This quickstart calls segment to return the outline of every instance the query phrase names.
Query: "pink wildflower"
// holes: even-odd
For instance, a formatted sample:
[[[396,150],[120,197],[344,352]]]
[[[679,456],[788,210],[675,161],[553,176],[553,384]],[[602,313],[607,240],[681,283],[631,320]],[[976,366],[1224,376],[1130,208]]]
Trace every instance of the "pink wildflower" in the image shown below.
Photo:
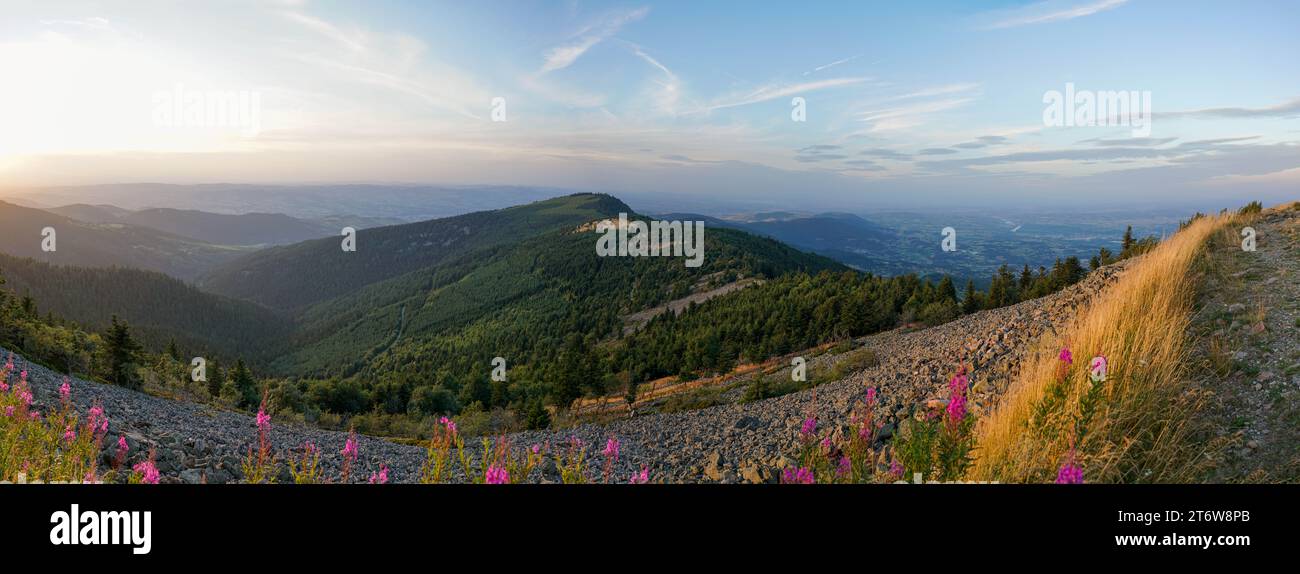
[[[439,421],[445,427],[448,432],[453,435],[457,434],[458,430],[455,421],[447,417],[441,417]]]
[[[1083,484],[1083,473],[1081,467],[1077,465],[1075,458],[1075,454],[1072,449],[1067,455],[1066,460],[1059,469],[1056,484]]]
[[[150,459],[136,464],[131,468],[136,472],[141,473],[141,482],[144,484],[158,484],[160,474],[153,462]]]
[[[342,450],[342,454],[345,460],[354,461],[358,458],[358,447],[357,442],[354,436],[349,436],[345,443],[344,449]]]
[[[877,401],[877,388],[873,387],[866,390],[866,401],[869,406],[875,405]]]
[[[537,455],[541,453],[541,445],[536,443],[532,445],[531,450],[534,455]]]
[[[846,456],[840,458],[836,472],[837,476],[843,477],[850,475],[852,468],[852,463],[850,458]]]
[[[69,444],[75,441],[76,438],[76,434],[72,427],[70,423],[65,427],[65,432],[63,436],[64,441]]]
[[[388,467],[382,463],[378,473],[372,473],[368,483],[372,484],[387,484],[388,480]]]
[[[783,477],[782,482],[788,484],[815,484],[814,472],[810,469],[805,467],[801,467],[797,469],[786,468],[783,473]]]
[[[509,480],[509,476],[508,471],[504,468],[493,465],[488,468],[485,474],[485,480],[487,484],[508,484]]]
[[[262,409],[260,407],[256,417],[256,424],[260,433],[269,433],[271,425],[270,421],[271,419],[269,415]]]
[[[605,449],[601,452],[606,458],[616,462],[619,457],[620,445],[619,441],[615,438],[610,437],[608,440]]]
[[[815,433],[816,432],[817,424],[815,417],[810,417],[805,419],[801,428],[801,434],[806,437]]]
[[[1062,348],[1058,357],[1059,360],[1067,365],[1072,365],[1072,355],[1071,351],[1067,348]]]
[[[648,467],[643,466],[639,473],[635,472],[631,474],[630,484],[647,484],[649,479],[648,476]]]
[[[893,478],[898,479],[902,477],[904,473],[904,469],[902,465],[896,460],[891,460],[889,467],[889,473]]]
[[[953,423],[959,423],[964,419],[967,413],[965,396],[961,394],[954,394],[950,399],[946,409],[948,419]]]
[[[88,412],[88,426],[92,427],[96,427],[98,422],[103,414],[103,407],[97,404],[91,407]]]
[[[15,407],[11,406],[7,406],[5,409],[5,416],[10,417],[12,417],[14,413]]]
[[[67,403],[70,399],[70,386],[68,377],[65,376],[61,385],[59,388],[59,392],[60,398],[63,403]]]

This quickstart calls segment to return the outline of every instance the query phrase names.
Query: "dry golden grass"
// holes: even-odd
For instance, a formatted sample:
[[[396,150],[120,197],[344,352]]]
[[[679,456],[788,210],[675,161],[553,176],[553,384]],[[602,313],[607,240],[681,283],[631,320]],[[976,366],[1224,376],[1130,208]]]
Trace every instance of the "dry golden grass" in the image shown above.
[[[1040,341],[995,411],[977,426],[978,443],[970,479],[1010,482],[1050,482],[1073,446],[1087,482],[1183,482],[1195,480],[1204,469],[1210,442],[1204,439],[1204,425],[1195,414],[1203,404],[1202,394],[1186,380],[1187,332],[1195,286],[1195,264],[1213,233],[1231,232],[1227,226],[1239,216],[1201,217],[1134,263],[1120,280],[1100,296],[1055,338]],[[1088,375],[1088,362],[1098,354],[1108,358],[1107,380],[1094,386]],[[1074,365],[1066,369],[1057,356],[1063,346],[1074,354]]]

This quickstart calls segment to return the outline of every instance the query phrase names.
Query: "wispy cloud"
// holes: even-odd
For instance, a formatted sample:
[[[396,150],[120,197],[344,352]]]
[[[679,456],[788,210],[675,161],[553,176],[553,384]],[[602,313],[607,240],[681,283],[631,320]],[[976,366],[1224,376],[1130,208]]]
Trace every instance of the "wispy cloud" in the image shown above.
[[[638,9],[610,14],[600,21],[585,28],[576,41],[553,48],[546,53],[543,64],[536,74],[541,75],[569,67],[590,49],[613,36],[626,24],[644,18],[649,12],[649,7],[642,7]]]
[[[868,110],[859,114],[858,120],[872,125],[868,131],[884,131],[910,128],[924,123],[929,115],[958,108],[975,100],[971,96],[961,98],[948,98],[905,105]]]
[[[629,42],[634,54],[660,72],[664,78],[655,82],[659,87],[658,92],[654,97],[656,106],[660,112],[670,115],[677,115],[677,105],[682,96],[682,83],[679,77],[671,70],[659,61],[650,55],[641,47]]]
[[[1256,108],[1236,107],[1223,107],[1171,112],[1155,113],[1154,116],[1164,118],[1257,118],[1282,117],[1300,117],[1300,96],[1280,104]]]
[[[1057,2],[1042,2],[1005,14],[1004,18],[986,27],[990,29],[1002,29],[1030,25],[1065,21],[1087,16],[1115,8],[1126,4],[1128,0],[1100,0],[1086,4],[1069,6],[1063,6]]]
[[[847,77],[792,84],[771,84],[745,94],[724,97],[707,106],[703,111],[709,111],[753,104],[780,98],[804,94],[827,89],[838,88],[867,82],[871,78],[861,77]]]
[[[814,68],[814,69],[805,72],[801,75],[806,76],[843,64],[853,61],[863,56],[860,54],[846,58],[845,58],[826,64]]]

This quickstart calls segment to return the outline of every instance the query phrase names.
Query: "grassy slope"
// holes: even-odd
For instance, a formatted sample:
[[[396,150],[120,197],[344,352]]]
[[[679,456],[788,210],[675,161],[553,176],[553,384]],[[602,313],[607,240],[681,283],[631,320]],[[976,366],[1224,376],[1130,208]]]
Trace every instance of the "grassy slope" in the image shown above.
[[[1055,339],[1042,341],[996,409],[977,429],[978,445],[970,478],[1008,482],[1047,482],[1055,479],[1056,472],[1074,445],[1088,482],[1184,482],[1192,480],[1203,470],[1202,455],[1211,445],[1203,440],[1202,423],[1196,415],[1204,399],[1185,382],[1188,350],[1184,335],[1189,321],[1195,282],[1194,266],[1211,236],[1236,223],[1238,216],[1202,217],[1145,256]],[[1090,358],[1102,354],[1108,359],[1109,373],[1104,383],[1092,384],[1087,373]],[[1074,365],[1064,370],[1057,355],[1063,346],[1073,350]]]

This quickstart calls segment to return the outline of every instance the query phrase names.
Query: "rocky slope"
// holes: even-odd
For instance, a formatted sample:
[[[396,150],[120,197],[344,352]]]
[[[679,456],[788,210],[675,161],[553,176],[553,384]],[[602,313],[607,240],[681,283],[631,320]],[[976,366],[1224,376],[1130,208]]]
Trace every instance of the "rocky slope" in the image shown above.
[[[973,411],[978,414],[992,405],[1015,370],[1028,343],[1060,326],[1123,271],[1123,264],[1103,268],[1080,283],[1050,296],[1001,309],[973,314],[941,326],[917,331],[897,330],[864,338],[857,343],[875,351],[879,364],[813,389],[757,402],[728,404],[695,411],[637,416],[602,425],[587,424],[571,429],[519,433],[510,437],[512,445],[559,444],[575,435],[591,447],[590,458],[598,461],[600,448],[610,436],[622,441],[622,456],[614,475],[621,483],[635,470],[648,466],[653,482],[773,482],[794,451],[801,422],[806,416],[816,416],[822,428],[843,429],[852,409],[868,387],[877,387],[890,428],[929,399],[937,398],[959,363],[972,367]],[[239,480],[239,457],[257,436],[253,418],[247,415],[155,397],[109,385],[72,380],[73,401],[83,410],[99,400],[111,420],[107,445],[124,433],[132,446],[132,460],[153,448],[165,481],[222,483]],[[389,466],[392,482],[417,482],[424,449],[360,436],[360,468],[354,471],[353,480],[363,480],[382,463]],[[328,474],[334,475],[347,434],[289,425],[275,425],[271,437],[277,452],[300,450],[305,441],[313,441],[326,455],[322,461]],[[17,369],[27,369],[41,409],[56,403],[62,376],[16,357]],[[809,377],[820,369],[828,369],[845,356],[825,355],[809,360]],[[558,481],[554,468],[544,464],[530,479],[545,482]]]

